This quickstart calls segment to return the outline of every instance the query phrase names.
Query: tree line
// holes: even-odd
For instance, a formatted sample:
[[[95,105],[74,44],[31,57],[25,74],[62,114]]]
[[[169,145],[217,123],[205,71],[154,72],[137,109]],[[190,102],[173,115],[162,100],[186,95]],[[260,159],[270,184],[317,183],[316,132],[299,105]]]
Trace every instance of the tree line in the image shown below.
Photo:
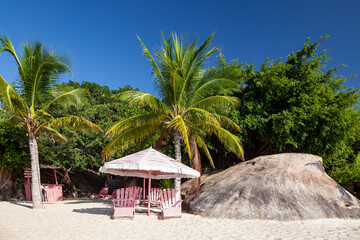
[[[181,85],[184,92],[180,91],[170,98],[175,101],[182,101],[180,107],[198,107],[191,116],[179,115],[190,119],[181,132],[182,140],[186,133],[191,133],[197,144],[203,146],[195,154],[198,158],[198,166],[204,172],[214,169],[224,169],[242,161],[263,155],[287,152],[301,152],[323,156],[326,172],[340,183],[348,185],[358,184],[360,177],[360,136],[359,89],[348,88],[343,84],[355,76],[345,77],[336,72],[345,65],[330,68],[326,66],[331,60],[325,51],[319,52],[318,48],[326,36],[311,44],[308,38],[303,46],[283,59],[272,60],[266,59],[257,71],[255,64],[238,63],[238,60],[227,61],[219,49],[206,48],[201,58],[197,59],[199,66],[192,77],[198,81],[197,89]],[[70,82],[52,85],[60,93],[68,93],[82,89],[85,100],[82,104],[55,104],[50,107],[54,119],[64,116],[79,116],[105,130],[128,118],[148,114],[155,117],[153,109],[164,112],[166,108],[152,99],[147,100],[148,104],[137,104],[136,100],[144,96],[130,86],[124,86],[116,90],[111,90],[106,86],[101,86],[97,83],[68,81]],[[89,131],[79,131],[64,124],[54,124],[59,134],[50,131],[37,137],[40,163],[63,166],[70,171],[78,169],[98,169],[103,163],[102,151],[105,146],[109,146],[116,136],[104,137],[104,133]],[[13,119],[6,117],[6,107],[1,110],[2,117],[0,121],[0,166],[15,177],[21,178],[23,169],[29,167],[30,161],[28,134]],[[179,57],[187,50],[193,55],[202,45],[196,47],[196,41],[189,44],[194,47],[175,52],[181,41],[174,35],[170,38],[164,38],[164,52],[156,51],[156,56],[162,53],[163,58],[153,57],[143,44],[144,52],[149,59],[158,80],[168,77],[178,84],[185,82],[191,64],[182,66],[182,62],[191,61]],[[163,135],[166,128],[159,127],[160,133],[151,132],[150,137],[141,139],[127,148],[117,147],[108,157],[118,158],[148,146],[156,146],[161,151],[174,157],[176,148],[172,144],[174,134]],[[221,79],[205,91],[200,93],[198,98],[192,101],[205,99],[217,91],[230,99],[238,99],[238,103],[230,104],[223,101],[209,102],[214,107],[188,104],[190,94],[194,94],[203,84],[217,79]],[[243,160],[239,150],[231,151],[234,143],[227,142],[215,127],[209,128],[207,122],[212,122],[228,128],[230,134],[237,137],[242,144],[243,152]],[[188,140],[180,143],[182,162],[191,165],[195,164],[190,153],[191,135]],[[166,84],[160,87],[159,101],[172,106],[174,102],[166,102],[170,96]],[[203,63],[208,57],[207,53],[217,54],[218,58],[214,65],[205,69]],[[174,129],[181,129],[180,117],[172,120]],[[58,141],[59,136],[66,136],[67,141]],[[42,103],[45,96],[39,95]],[[172,53],[176,56],[167,59]],[[16,90],[15,84],[9,84]],[[228,107],[220,108],[221,104]],[[2,106],[5,100],[2,96]],[[178,116],[172,113],[168,116]],[[212,115],[205,113],[204,109]]]

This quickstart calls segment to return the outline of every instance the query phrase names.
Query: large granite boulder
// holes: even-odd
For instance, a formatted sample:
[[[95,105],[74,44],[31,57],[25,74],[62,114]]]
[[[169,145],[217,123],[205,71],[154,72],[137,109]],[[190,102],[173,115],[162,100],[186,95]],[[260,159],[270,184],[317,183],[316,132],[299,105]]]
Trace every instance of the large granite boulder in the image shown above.
[[[282,154],[263,156],[236,165],[218,173],[201,176],[201,187],[199,195],[195,197],[193,180],[189,180],[182,185],[182,193],[185,197],[184,204],[192,213],[212,217],[221,217],[243,219],[296,220],[327,218],[360,218],[360,201],[349,193],[326,174],[322,165],[322,157],[308,154],[292,154]]]

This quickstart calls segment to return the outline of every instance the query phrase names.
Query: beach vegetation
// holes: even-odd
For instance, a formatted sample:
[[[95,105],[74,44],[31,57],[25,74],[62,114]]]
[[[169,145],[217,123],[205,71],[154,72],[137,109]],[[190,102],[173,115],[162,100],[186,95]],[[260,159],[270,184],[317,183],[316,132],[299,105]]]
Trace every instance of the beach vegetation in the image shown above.
[[[307,39],[303,46],[298,51],[292,52],[284,59],[272,60],[267,59],[257,70],[254,64],[239,63],[235,60],[228,64],[223,57],[216,67],[218,73],[237,76],[241,81],[240,90],[234,94],[240,99],[241,105],[231,112],[231,119],[239,125],[242,130],[238,136],[244,144],[245,156],[247,160],[264,155],[288,152],[294,152],[309,153],[321,156],[327,172],[337,180],[346,181],[340,177],[357,165],[355,160],[359,154],[360,124],[359,102],[360,98],[359,90],[346,86],[347,82],[353,80],[353,76],[346,77],[338,74],[345,65],[329,67],[331,59],[328,55],[327,50],[318,51],[321,44],[328,37],[326,36],[312,43]],[[347,166],[344,170],[341,166]],[[352,179],[355,175],[347,179]]]
[[[109,139],[103,137],[103,134],[97,132],[81,131],[77,131],[67,128],[60,128],[61,133],[67,136],[68,140],[66,143],[52,141],[51,136],[45,135],[39,137],[39,142],[42,146],[39,150],[39,154],[43,162],[54,165],[63,166],[71,172],[78,170],[93,169],[97,169],[102,165],[103,161],[101,156],[101,152],[104,146],[109,143]],[[59,108],[56,114],[60,116],[72,114],[82,116],[97,125],[102,129],[106,129],[121,120],[141,113],[141,110],[135,106],[129,106],[123,102],[115,101],[111,96],[127,90],[135,90],[128,86],[125,86],[116,90],[111,90],[106,86],[101,86],[96,83],[85,82],[80,83],[72,81],[68,81],[70,82],[59,84],[63,88],[71,90],[80,88],[86,90],[88,94],[88,99],[81,107],[70,106],[66,108]],[[125,155],[127,151],[119,151],[114,157],[119,158]]]

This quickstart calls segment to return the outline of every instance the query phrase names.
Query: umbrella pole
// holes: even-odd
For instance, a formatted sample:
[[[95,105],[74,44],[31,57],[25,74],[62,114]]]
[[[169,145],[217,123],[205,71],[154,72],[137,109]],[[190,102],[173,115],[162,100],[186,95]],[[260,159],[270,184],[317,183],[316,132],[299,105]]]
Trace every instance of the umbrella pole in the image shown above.
[[[150,214],[150,195],[151,181],[151,171],[149,171],[148,187],[148,217]]]
[[[145,189],[146,183],[145,182],[145,178],[143,178],[143,199],[145,203]]]

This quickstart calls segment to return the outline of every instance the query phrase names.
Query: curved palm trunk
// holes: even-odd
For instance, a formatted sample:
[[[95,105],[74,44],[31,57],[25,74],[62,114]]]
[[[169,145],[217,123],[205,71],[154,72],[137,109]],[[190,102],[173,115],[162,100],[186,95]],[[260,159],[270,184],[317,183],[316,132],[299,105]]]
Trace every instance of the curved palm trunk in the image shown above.
[[[174,135],[175,153],[175,160],[179,162],[181,162],[181,152],[180,137],[180,133],[176,130],[175,129]],[[175,178],[175,189],[178,190],[176,194],[176,199],[179,200],[181,199],[181,178]]]
[[[40,171],[39,166],[38,151],[38,147],[37,143],[36,138],[31,132],[29,135],[29,144],[31,160],[31,164],[32,182],[32,194],[33,208],[35,209],[39,209],[43,208],[42,199],[42,197],[40,185]]]
[[[191,147],[191,160],[190,158],[191,167],[200,173],[201,176],[201,159],[200,155],[196,142],[195,138],[192,134],[190,141]],[[193,180],[195,184],[195,195],[197,196],[200,192],[200,187],[201,179],[200,177]]]

